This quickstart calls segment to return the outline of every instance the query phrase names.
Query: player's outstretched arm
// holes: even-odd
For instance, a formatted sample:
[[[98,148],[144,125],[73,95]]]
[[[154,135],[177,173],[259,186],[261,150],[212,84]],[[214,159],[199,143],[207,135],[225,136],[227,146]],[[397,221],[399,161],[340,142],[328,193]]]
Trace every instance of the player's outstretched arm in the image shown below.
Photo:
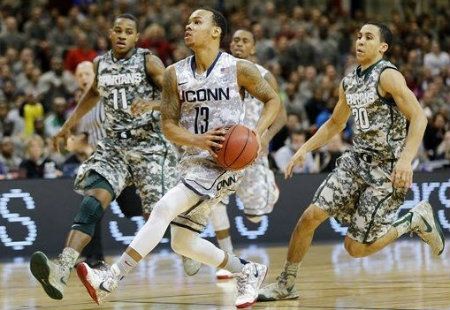
[[[385,69],[380,76],[380,84],[381,90],[392,96],[400,112],[405,115],[409,122],[409,127],[404,147],[399,159],[394,169],[392,176],[392,180],[394,187],[400,187],[409,188],[412,183],[412,170],[411,163],[416,155],[422,141],[424,133],[427,123],[427,119],[424,112],[412,91],[408,88],[405,80],[402,74],[396,70],[392,69]]]
[[[226,130],[222,129],[213,129],[203,134],[195,134],[191,133],[187,130],[179,125],[181,106],[179,100],[177,88],[177,82],[175,70],[173,66],[169,66],[164,72],[162,96],[161,103],[161,108],[162,130],[165,136],[172,142],[179,145],[198,147],[204,149],[208,150],[214,155],[214,149],[220,149],[222,141],[224,141],[224,135],[226,134]]]
[[[274,121],[277,115],[281,105],[280,100],[276,92],[262,76],[256,66],[251,62],[244,60],[239,60],[237,63],[237,76],[238,84],[259,100],[264,103],[264,107],[257,125],[256,130],[260,137],[264,134],[264,133]]]
[[[163,63],[160,58],[155,55],[151,54],[147,54],[145,57],[146,63],[145,62],[146,70],[147,74],[151,77],[156,86],[161,90],[163,82],[163,78],[165,67]],[[143,98],[138,98],[133,101],[131,108],[131,112],[134,116],[138,116],[149,111],[154,110],[160,110],[160,100],[150,100]]]
[[[294,166],[303,164],[307,153],[315,150],[328,143],[333,137],[344,129],[351,114],[351,110],[346,100],[342,82],[339,89],[339,99],[331,116],[307,142],[294,154],[285,171],[285,177],[291,177]]]
[[[78,124],[79,120],[91,110],[99,101],[100,97],[97,88],[97,73],[98,61],[96,58],[93,63],[94,67],[95,76],[94,80],[92,84],[82,96],[73,112],[63,125],[58,134],[53,137],[53,142],[55,149],[59,151],[59,147],[61,143],[65,143],[70,132],[73,127]]]
[[[268,144],[272,139],[281,129],[286,123],[287,119],[287,115],[285,107],[283,103],[281,102],[279,111],[274,121],[263,135],[261,138],[261,143],[263,148],[268,145]],[[264,78],[274,90],[279,95],[279,89],[278,84],[275,77],[268,71],[264,77]]]

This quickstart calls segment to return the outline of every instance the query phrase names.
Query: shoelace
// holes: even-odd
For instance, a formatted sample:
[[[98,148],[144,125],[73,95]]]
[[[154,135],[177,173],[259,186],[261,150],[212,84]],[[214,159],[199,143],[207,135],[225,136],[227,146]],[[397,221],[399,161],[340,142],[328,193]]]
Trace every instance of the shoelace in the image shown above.
[[[236,275],[237,285],[238,294],[241,295],[243,295],[246,291],[248,279],[250,275],[250,270],[246,268],[244,268],[241,272]]]
[[[282,294],[283,293],[288,294],[292,289],[293,287],[288,288],[288,280],[289,274],[284,271],[282,271],[280,275],[276,278],[278,286],[278,288]]]

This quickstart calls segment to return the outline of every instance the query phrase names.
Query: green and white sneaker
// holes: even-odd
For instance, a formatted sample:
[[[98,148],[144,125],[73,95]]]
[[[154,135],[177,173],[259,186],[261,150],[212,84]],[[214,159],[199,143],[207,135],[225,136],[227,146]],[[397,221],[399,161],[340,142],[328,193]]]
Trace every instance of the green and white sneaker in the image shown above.
[[[417,205],[410,211],[413,215],[411,221],[411,231],[416,233],[420,238],[430,246],[434,255],[440,255],[443,251],[445,247],[445,239],[440,226],[435,216],[432,208],[430,204],[426,201],[422,201]]]
[[[34,277],[38,280],[49,297],[53,299],[61,300],[70,275],[70,268],[65,267],[59,262],[54,262],[50,261],[46,255],[39,251],[32,254],[30,261],[30,270]]]
[[[283,271],[279,277],[277,277],[277,282],[268,285],[259,290],[258,301],[263,301],[261,302],[269,301],[286,300],[295,299],[299,298],[299,293],[293,285],[288,289],[287,283],[288,275]],[[289,282],[293,283],[295,281],[295,277],[291,278]]]

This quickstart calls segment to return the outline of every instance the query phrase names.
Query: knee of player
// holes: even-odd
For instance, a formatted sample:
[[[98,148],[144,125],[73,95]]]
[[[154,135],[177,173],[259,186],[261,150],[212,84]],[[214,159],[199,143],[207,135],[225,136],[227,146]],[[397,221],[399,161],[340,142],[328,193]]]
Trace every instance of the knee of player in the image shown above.
[[[95,226],[100,220],[103,216],[104,210],[99,200],[98,200],[93,196],[85,196],[81,203],[80,209],[75,218],[72,227],[72,229],[81,231],[91,236],[94,234]]]
[[[366,251],[366,246],[349,238],[350,237],[346,237],[344,241],[344,246],[349,255],[354,258],[361,258],[367,256]]]
[[[247,219],[252,222],[255,223],[260,223],[262,219],[262,216],[247,216]]]
[[[328,217],[325,213],[325,212],[315,206],[309,206],[303,213],[300,219],[300,222],[302,226],[308,229],[314,229],[318,226]]]

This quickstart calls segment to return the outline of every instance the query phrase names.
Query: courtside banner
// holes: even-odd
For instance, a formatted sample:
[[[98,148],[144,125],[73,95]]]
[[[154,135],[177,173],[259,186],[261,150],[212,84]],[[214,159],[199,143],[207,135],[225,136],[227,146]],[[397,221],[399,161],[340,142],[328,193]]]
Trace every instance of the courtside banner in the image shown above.
[[[42,250],[50,255],[56,254],[63,248],[66,236],[83,197],[72,191],[73,180],[69,179],[47,180],[0,181],[0,259],[10,259],[16,257],[27,257],[36,250]],[[287,245],[292,231],[300,215],[310,202],[315,191],[326,176],[324,173],[315,175],[295,175],[291,180],[284,180],[281,175],[276,176],[281,196],[272,214],[263,217],[260,223],[255,224],[246,219],[242,211],[243,206],[237,198],[231,197],[228,209],[231,226],[231,234],[235,247],[251,244],[280,244]],[[415,182],[408,194],[407,199],[399,211],[402,215],[422,199],[430,201],[446,235],[450,237],[450,169],[432,173],[416,173],[414,177]],[[145,223],[142,217],[127,218],[122,214],[118,205],[114,202],[105,214],[102,221],[103,227],[102,235],[104,251],[108,254],[117,254],[123,251],[130,242],[137,231]],[[343,240],[347,229],[332,219],[321,224],[313,239],[319,241]],[[214,232],[210,225],[201,236],[213,240]],[[168,247],[169,236],[167,233],[161,242],[160,247]]]

